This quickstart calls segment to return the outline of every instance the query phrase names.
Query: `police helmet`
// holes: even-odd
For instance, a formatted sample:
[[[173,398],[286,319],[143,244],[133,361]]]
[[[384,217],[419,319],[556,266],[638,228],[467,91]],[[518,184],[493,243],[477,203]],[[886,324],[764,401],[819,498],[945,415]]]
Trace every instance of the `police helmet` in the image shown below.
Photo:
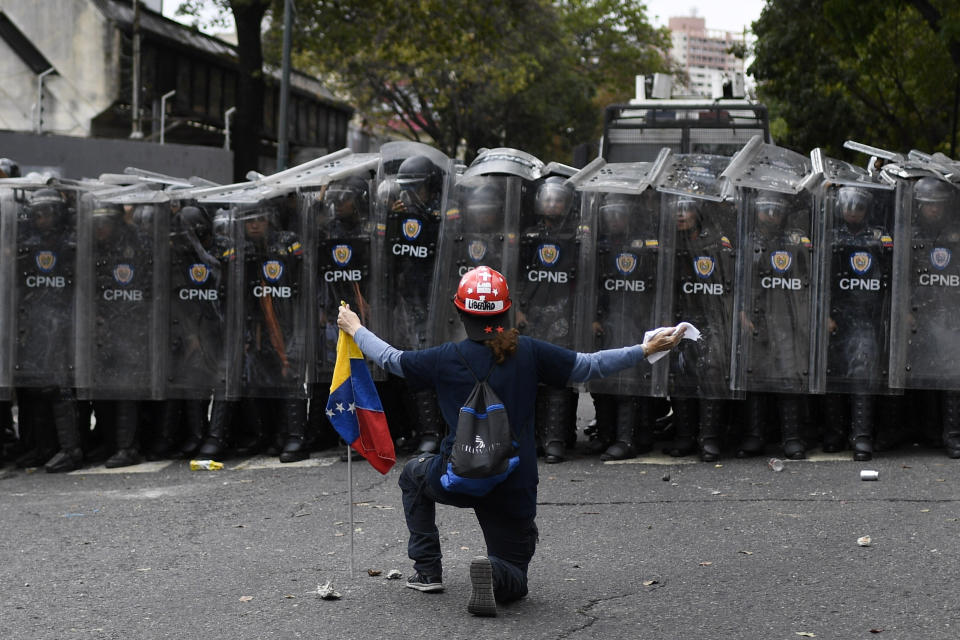
[[[388,210],[392,209],[393,205],[399,198],[400,189],[395,178],[386,178],[377,186],[377,201],[380,206]]]
[[[428,193],[438,191],[441,185],[440,169],[426,156],[419,155],[407,158],[400,164],[396,177],[396,181],[402,191],[415,191],[421,187],[425,187]]]
[[[634,196],[628,194],[614,193],[608,193],[604,197],[599,209],[599,213],[603,222],[624,221],[629,220],[630,216],[638,211],[638,203]]]
[[[11,159],[7,158],[0,158],[0,171],[3,175],[1,177],[5,177],[12,178],[21,177],[21,172],[18,163]]]
[[[917,201],[923,203],[948,203],[951,199],[953,194],[953,190],[949,184],[945,182],[932,177],[924,177],[917,181],[914,188],[914,196]]]
[[[123,216],[124,212],[123,206],[119,203],[98,201],[91,211],[91,214],[95,220],[110,219],[118,218]]]
[[[32,216],[51,216],[58,222],[65,212],[66,204],[61,194],[56,189],[44,188],[36,191],[32,194],[29,200],[29,211]]]
[[[272,225],[276,224],[278,213],[276,206],[266,202],[258,202],[254,203],[244,203],[236,206],[235,210],[236,214],[236,219],[245,222],[256,220],[266,220]]]
[[[132,218],[133,224],[138,228],[145,231],[150,230],[153,224],[154,218],[156,211],[156,207],[151,204],[140,204],[135,207]]]
[[[369,206],[369,189],[367,180],[360,176],[356,175],[330,183],[324,194],[324,202],[335,217],[340,218],[359,216],[365,216]]]
[[[862,187],[850,186],[843,186],[838,190],[837,197],[837,205],[841,211],[845,211],[858,208],[869,209],[873,201],[873,195],[869,190]]]
[[[179,211],[176,215],[175,222],[179,231],[186,233],[193,232],[199,238],[203,238],[209,235],[212,231],[212,222],[206,212],[200,208],[195,206],[186,206]]]
[[[493,184],[488,183],[477,187],[467,194],[464,204],[464,216],[470,227],[475,230],[489,230],[496,225],[499,216],[503,210],[504,198],[502,191]]]
[[[691,210],[699,214],[701,210],[701,200],[687,195],[679,196],[676,202],[676,208],[679,210]]]
[[[778,192],[770,191],[760,191],[757,196],[755,202],[755,208],[759,216],[786,215],[789,211],[789,202],[786,195]]]
[[[534,205],[536,215],[551,218],[561,218],[567,215],[574,201],[575,191],[572,187],[568,185],[565,179],[559,176],[552,176],[545,179],[538,188]]]

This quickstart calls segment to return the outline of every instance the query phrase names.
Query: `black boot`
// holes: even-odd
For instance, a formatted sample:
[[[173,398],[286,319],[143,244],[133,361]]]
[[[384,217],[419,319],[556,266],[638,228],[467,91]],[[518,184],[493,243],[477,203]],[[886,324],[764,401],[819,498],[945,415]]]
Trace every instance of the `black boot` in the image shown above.
[[[778,394],[776,401],[778,405],[781,421],[782,445],[785,457],[792,460],[800,460],[806,458],[805,447],[801,434],[800,413],[800,398],[792,394]]]
[[[858,394],[850,396],[851,418],[850,440],[853,451],[853,460],[858,461],[867,461],[872,459],[874,437],[873,430],[874,398],[871,396]]]
[[[18,402],[18,431],[21,436],[21,441],[26,447],[25,452],[14,461],[17,466],[23,468],[40,467],[57,453],[58,448],[54,417],[52,407],[58,390],[50,388],[22,388],[17,390]]]
[[[569,436],[569,427],[567,423],[569,418],[568,394],[566,390],[543,386],[538,389],[538,405],[537,422],[540,426],[543,441],[545,462],[552,464],[563,462],[567,458],[566,447]]]
[[[210,400],[189,399],[182,402],[182,419],[186,432],[186,437],[181,444],[179,454],[181,458],[192,458],[204,441],[204,436],[207,430],[207,408]]]
[[[822,451],[829,453],[837,452],[843,449],[847,434],[846,426],[847,422],[844,407],[846,396],[838,394],[827,394],[823,399],[823,418]]]
[[[53,404],[54,420],[60,449],[44,466],[47,473],[59,473],[72,471],[80,468],[83,461],[83,452],[81,446],[80,435],[77,425],[77,415],[75,402],[70,398],[61,398]]]
[[[701,399],[699,407],[700,413],[700,425],[699,440],[701,460],[705,462],[715,462],[720,459],[722,437],[721,432],[721,417],[722,401],[711,399]]]
[[[419,428],[418,430],[419,442],[416,452],[420,454],[429,453],[434,453],[438,451],[441,438],[442,427],[440,414],[435,392],[431,390],[422,390],[415,394],[417,412]]]
[[[618,398],[616,417],[616,439],[600,457],[601,461],[630,459],[636,456],[636,450],[634,444],[635,431],[637,418],[637,402],[635,398],[630,396],[622,396]]]
[[[748,393],[745,402],[745,428],[736,454],[736,458],[744,458],[759,455],[764,453],[766,416],[766,396],[759,393]]]
[[[105,463],[106,468],[115,468],[139,464],[142,460],[137,446],[138,430],[138,407],[136,401],[116,401],[116,451]]]
[[[682,457],[697,451],[698,405],[698,400],[694,398],[672,398],[674,437],[673,443],[662,451],[673,457]]]
[[[288,400],[283,403],[287,426],[286,431],[286,441],[280,454],[279,459],[281,463],[286,463],[300,461],[309,457],[309,448],[306,441],[307,402],[302,400]]]
[[[196,453],[197,458],[208,459],[223,458],[227,451],[229,437],[233,421],[239,405],[238,401],[218,400],[214,399],[212,406],[209,432],[206,439]]]
[[[143,403],[154,411],[153,436],[146,451],[146,458],[152,461],[172,458],[179,449],[176,445],[177,435],[182,417],[183,400],[171,400]]]
[[[943,442],[948,456],[952,459],[960,458],[960,392],[952,391],[944,391],[942,417],[943,425]]]
[[[587,446],[588,453],[595,455],[603,453],[615,439],[615,432],[617,396],[607,394],[591,393],[595,410],[595,417],[594,424],[585,430],[589,438]]]

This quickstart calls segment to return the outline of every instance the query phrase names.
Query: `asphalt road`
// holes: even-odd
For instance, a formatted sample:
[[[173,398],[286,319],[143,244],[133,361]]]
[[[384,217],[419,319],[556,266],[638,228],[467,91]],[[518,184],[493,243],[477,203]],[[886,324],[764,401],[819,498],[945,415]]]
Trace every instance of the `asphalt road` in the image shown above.
[[[960,638],[960,563],[958,557],[960,464],[936,450],[888,453],[869,463],[853,463],[845,455],[816,456],[773,473],[764,459],[724,460],[718,465],[652,456],[610,465],[582,455],[560,465],[541,465],[538,523],[542,538],[530,570],[530,596],[491,619],[472,618],[466,611],[469,560],[484,550],[473,512],[440,506],[446,592],[423,595],[383,576],[392,569],[411,573],[397,479],[399,466],[383,477],[363,462],[354,465],[355,575],[351,577],[346,465],[328,456],[286,466],[266,459],[229,462],[222,471],[190,471],[186,462],[151,463],[107,474],[101,467],[61,476],[7,469],[0,472],[0,520],[2,524],[0,637],[7,638],[603,638]],[[319,599],[316,587],[327,583],[342,595],[338,600]],[[878,469],[879,481],[860,481],[860,469]],[[868,534],[872,546],[859,547],[857,539]]]

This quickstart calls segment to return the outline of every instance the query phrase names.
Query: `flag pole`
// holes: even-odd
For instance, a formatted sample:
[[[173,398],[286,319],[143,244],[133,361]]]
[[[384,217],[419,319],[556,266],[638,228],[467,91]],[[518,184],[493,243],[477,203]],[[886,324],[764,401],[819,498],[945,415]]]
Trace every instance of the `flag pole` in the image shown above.
[[[349,521],[350,532],[349,575],[352,580],[354,577],[354,531],[353,494],[352,471],[352,451],[350,445],[347,443],[347,476],[348,488],[348,499]]]

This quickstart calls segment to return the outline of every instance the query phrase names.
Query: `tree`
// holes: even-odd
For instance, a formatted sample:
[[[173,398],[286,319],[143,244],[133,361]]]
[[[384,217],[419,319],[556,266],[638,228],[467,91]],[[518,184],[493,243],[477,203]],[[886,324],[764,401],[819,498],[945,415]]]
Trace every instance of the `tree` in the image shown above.
[[[485,2],[462,0],[380,0],[297,0],[296,67],[313,70],[346,93],[367,117],[413,140],[427,140],[451,156],[462,153],[469,161],[480,147],[513,146],[546,158],[565,158],[576,143],[597,137],[601,118],[599,101],[620,98],[632,90],[634,74],[669,70],[664,54],[669,42],[665,30],[656,30],[647,23],[643,5],[624,0],[492,0]],[[273,31],[267,41],[277,44],[280,35]]]
[[[779,143],[805,153],[818,146],[835,156],[850,156],[842,148],[843,141],[851,139],[901,152],[912,148],[955,153],[956,103],[960,87],[960,8],[947,0],[877,0],[865,3],[854,0],[769,0],[759,20],[752,25],[757,38],[754,63],[749,70],[758,81],[758,95],[775,117],[771,127]]]
[[[232,12],[237,32],[238,76],[236,115],[233,123],[234,181],[244,181],[247,171],[258,169],[260,153],[260,137],[263,119],[263,97],[264,89],[263,70],[262,25],[268,10],[271,6],[271,0],[187,0],[178,7],[178,14],[198,16],[204,6],[215,6],[221,13]]]

